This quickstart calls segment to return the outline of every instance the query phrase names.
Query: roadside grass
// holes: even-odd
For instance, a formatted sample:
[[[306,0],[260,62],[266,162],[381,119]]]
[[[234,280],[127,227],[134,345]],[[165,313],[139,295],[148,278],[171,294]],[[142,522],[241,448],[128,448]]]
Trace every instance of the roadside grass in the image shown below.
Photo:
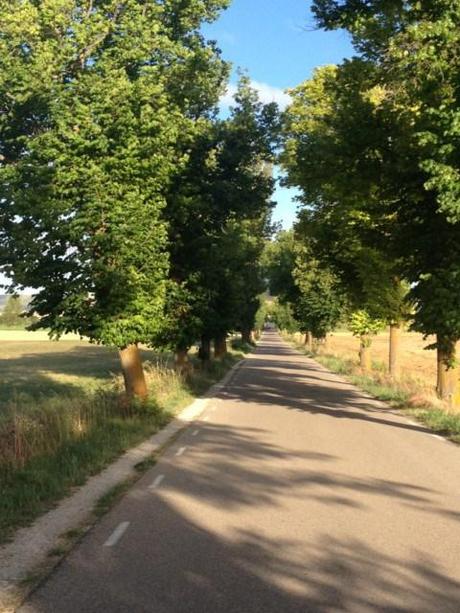
[[[145,351],[147,379],[151,398],[146,404],[127,404],[122,392],[122,380],[114,352],[84,343],[75,343],[65,346],[45,341],[49,348],[36,341],[33,348],[23,347],[23,353],[12,357],[13,364],[8,364],[9,358],[1,359],[0,426],[0,542],[7,540],[17,528],[29,524],[39,515],[52,507],[75,487],[83,484],[90,476],[98,473],[125,451],[154,434],[179,411],[221,378],[229,368],[241,358],[241,354],[232,353],[224,360],[212,362],[208,369],[201,369],[192,356],[195,367],[185,378],[173,370],[171,356]]]
[[[298,335],[284,333],[283,337],[300,351],[308,355],[333,372],[339,374],[361,389],[377,399],[384,401],[403,414],[413,417],[430,429],[456,443],[460,443],[460,412],[451,410],[434,396],[434,393],[419,381],[407,376],[394,381],[389,376],[385,365],[381,362],[373,362],[371,373],[365,375],[361,373],[358,362],[347,357],[329,353],[323,349],[313,353],[307,351]]]
[[[251,353],[254,349],[254,345],[253,344],[244,342],[241,338],[237,337],[237,338],[232,339],[231,344],[232,349],[236,351],[240,351],[245,354]]]

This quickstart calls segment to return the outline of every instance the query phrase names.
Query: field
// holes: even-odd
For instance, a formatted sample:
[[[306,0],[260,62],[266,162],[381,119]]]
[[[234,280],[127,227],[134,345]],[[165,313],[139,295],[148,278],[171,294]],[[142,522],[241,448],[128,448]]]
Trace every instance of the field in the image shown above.
[[[170,356],[143,350],[143,356],[150,397],[146,404],[128,404],[123,396],[119,362],[116,350],[96,346],[71,335],[57,341],[50,341],[44,332],[0,331],[0,543],[12,535],[14,529],[31,521],[91,475],[97,473],[125,450],[150,436],[169,420],[176,412],[215,383],[238,358],[240,354],[230,353],[226,359],[213,361],[208,369],[195,368],[186,378],[172,370]]]
[[[80,339],[75,335],[69,335],[58,341],[50,341],[44,331],[35,332],[4,330],[0,330],[0,409],[6,403],[25,395],[35,397],[51,396],[61,393],[69,394],[94,391],[98,387],[111,384],[115,376],[120,374],[120,366],[116,350],[93,345]],[[143,359],[156,361],[157,357],[153,351],[143,351]]]
[[[417,380],[424,386],[432,388],[436,385],[436,351],[423,349],[436,340],[430,337],[425,340],[422,335],[411,332],[404,332],[401,337],[400,352],[401,373],[403,377]],[[328,339],[329,347],[327,351],[348,359],[357,360],[359,348],[359,340],[348,332],[334,332]],[[382,332],[375,337],[372,343],[372,360],[387,365],[388,361],[389,341],[389,332]]]

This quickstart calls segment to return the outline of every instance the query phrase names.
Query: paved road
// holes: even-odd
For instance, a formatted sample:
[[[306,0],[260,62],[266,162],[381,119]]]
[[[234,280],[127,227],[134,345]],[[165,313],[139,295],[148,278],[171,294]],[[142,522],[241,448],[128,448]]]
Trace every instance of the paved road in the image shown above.
[[[401,612],[460,613],[460,448],[431,436],[425,429],[386,411],[334,375],[285,345],[274,332],[267,333],[256,354],[249,358],[228,387],[210,405],[208,411],[173,444],[158,463],[90,533],[20,611],[34,613],[182,613]]]

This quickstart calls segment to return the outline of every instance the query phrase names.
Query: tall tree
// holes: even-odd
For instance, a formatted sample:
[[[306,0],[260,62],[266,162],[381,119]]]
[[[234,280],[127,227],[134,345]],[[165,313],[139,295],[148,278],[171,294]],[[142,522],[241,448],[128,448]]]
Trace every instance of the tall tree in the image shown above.
[[[178,136],[190,130],[198,107],[202,104],[200,85],[205,82],[211,56],[217,51],[198,34],[202,21],[214,18],[218,10],[228,3],[223,0],[147,3],[139,0],[108,1],[52,0],[44,4],[28,0],[0,1],[0,180],[2,187],[0,227],[0,268],[12,279],[14,288],[29,286],[39,289],[29,307],[41,316],[35,327],[48,327],[55,336],[72,330],[96,342],[119,347],[127,394],[146,397],[147,391],[137,344],[155,339],[162,324],[168,266],[167,228],[163,215],[166,188],[177,166],[186,161],[178,155]],[[190,105],[183,102],[190,92]]]
[[[400,187],[394,200],[394,213],[397,218],[396,233],[403,271],[411,285],[411,296],[415,303],[415,328],[424,334],[436,334],[438,355],[438,391],[441,397],[452,402],[459,402],[455,347],[460,335],[460,293],[458,287],[460,254],[458,241],[460,217],[458,184],[459,172],[458,118],[459,114],[459,79],[460,61],[458,56],[460,9],[459,0],[420,1],[385,0],[357,1],[315,0],[314,7],[320,25],[327,28],[345,27],[352,33],[355,44],[364,59],[374,62],[379,72],[384,91],[382,107],[397,129],[392,138],[391,147],[396,161],[394,168]]]
[[[261,105],[247,78],[243,77],[240,82],[234,105],[228,118],[210,120],[192,146],[188,164],[176,177],[169,193],[166,213],[169,222],[171,253],[171,279],[187,289],[183,296],[180,321],[169,337],[171,343],[182,355],[196,339],[201,337],[201,355],[205,360],[209,357],[211,340],[215,339],[223,351],[227,332],[240,327],[243,315],[247,318],[250,311],[252,323],[256,312],[254,300],[263,288],[258,270],[258,260],[263,247],[263,239],[270,230],[269,222],[272,205],[270,201],[274,183],[269,168],[274,156],[274,143],[278,126],[278,113],[276,105]]]
[[[293,102],[286,112],[286,147],[282,158],[287,174],[288,183],[300,187],[303,206],[296,232],[306,237],[316,258],[330,267],[348,293],[348,300],[354,310],[364,310],[372,317],[386,320],[391,328],[390,357],[389,361],[392,374],[398,374],[396,355],[398,333],[407,311],[405,304],[405,287],[399,271],[397,254],[391,239],[395,221],[393,211],[395,179],[392,173],[393,161],[391,149],[392,126],[381,109],[380,105],[384,92],[379,84],[377,71],[370,61],[352,60],[339,67],[330,66],[318,69],[311,80],[292,91]],[[367,353],[371,338],[365,333],[360,343]]]

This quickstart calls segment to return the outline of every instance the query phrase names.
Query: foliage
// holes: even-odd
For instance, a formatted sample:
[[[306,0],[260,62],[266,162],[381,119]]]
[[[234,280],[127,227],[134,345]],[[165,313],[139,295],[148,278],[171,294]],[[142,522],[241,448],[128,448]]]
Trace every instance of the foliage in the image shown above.
[[[175,306],[173,311],[182,315],[169,337],[171,345],[188,347],[200,336],[212,337],[222,335],[233,329],[252,329],[259,304],[258,295],[265,289],[259,262],[265,239],[270,233],[271,196],[274,185],[271,170],[278,123],[276,105],[261,105],[246,76],[241,77],[234,106],[228,118],[202,122],[199,136],[192,145],[188,162],[172,183],[165,212],[169,224],[171,261],[171,282],[187,288],[188,294],[182,293],[182,307]]]
[[[367,311],[363,310],[359,310],[352,313],[349,322],[349,327],[354,336],[366,337],[370,337],[375,335],[384,328],[384,322],[380,320],[371,317]]]
[[[26,304],[23,298],[19,296],[15,296],[9,296],[3,309],[0,314],[0,325],[11,327],[24,326],[33,322],[33,318],[29,317],[25,317]]]
[[[361,104],[362,128],[348,134],[348,144],[359,146],[349,159],[355,161],[348,167],[360,169],[362,162],[373,155],[381,176],[377,184],[384,206],[376,218],[382,228],[386,209],[392,222],[385,232],[396,267],[397,277],[406,279],[411,288],[410,297],[414,304],[414,328],[425,334],[437,333],[439,347],[454,347],[460,331],[460,296],[457,290],[460,258],[458,232],[460,219],[458,138],[460,61],[458,56],[460,7],[459,1],[419,2],[415,0],[373,0],[367,2],[315,0],[313,6],[319,25],[328,29],[345,28],[351,33],[362,65],[370,67],[374,85],[367,96],[367,100],[374,99],[374,124],[371,130],[367,119],[371,116]],[[345,63],[336,70],[343,75],[347,68]],[[345,141],[344,136],[336,139],[341,147]],[[319,159],[326,159],[320,150]],[[331,163],[330,150],[326,161]],[[350,91],[359,92],[353,85]],[[353,106],[359,112],[359,103]]]
[[[29,307],[41,316],[35,327],[48,327],[55,336],[73,330],[101,343],[120,346],[152,339],[160,330],[165,297],[168,266],[167,229],[164,219],[165,191],[173,175],[187,160],[177,142],[194,131],[194,113],[217,102],[223,74],[215,47],[205,42],[199,32],[201,21],[212,19],[227,2],[193,0],[182,5],[172,1],[146,4],[138,1],[96,3],[85,12],[76,0],[43,2],[0,2],[0,99],[3,112],[0,119],[0,180],[4,188],[0,221],[1,267],[17,287],[31,286],[39,289]]]
[[[327,268],[323,266],[309,254],[307,249],[302,249],[297,257],[296,266],[292,274],[299,291],[299,296],[294,305],[295,318],[299,323],[300,330],[304,332],[311,332],[315,338],[323,338],[335,328],[344,315],[346,307],[346,300],[341,286],[337,277]]]
[[[287,182],[300,188],[304,208],[300,213],[296,231],[308,245],[316,258],[337,277],[354,308],[365,308],[374,315],[390,322],[402,320],[408,316],[409,308],[406,304],[407,286],[398,274],[398,260],[391,233],[395,222],[389,191],[395,184],[386,156],[389,125],[382,122],[380,105],[385,92],[377,85],[375,70],[370,63],[355,59],[337,67],[325,67],[317,70],[312,78],[291,92],[293,101],[285,116],[286,145],[282,160],[287,173]]]
[[[295,283],[292,273],[294,269],[297,255],[295,235],[293,230],[284,230],[277,233],[274,239],[266,243],[262,258],[262,263],[264,275],[268,282],[270,293],[285,302],[293,302],[297,299],[298,293],[298,289]]]
[[[299,324],[295,318],[291,304],[282,302],[276,299],[267,304],[267,321],[275,324],[278,329],[289,332],[294,332],[298,330]]]

